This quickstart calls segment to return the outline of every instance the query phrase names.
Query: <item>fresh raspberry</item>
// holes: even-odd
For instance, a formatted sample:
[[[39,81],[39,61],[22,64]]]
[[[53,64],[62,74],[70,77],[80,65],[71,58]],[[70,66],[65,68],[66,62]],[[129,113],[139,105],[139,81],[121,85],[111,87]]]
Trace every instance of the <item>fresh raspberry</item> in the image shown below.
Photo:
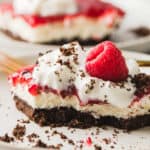
[[[128,69],[126,65],[124,57],[123,57],[121,52],[113,43],[109,41],[106,41],[98,45],[92,49],[91,50],[88,55],[86,61],[86,71],[92,76],[100,78],[104,80],[108,80],[116,82],[121,81],[126,79],[128,75]]]

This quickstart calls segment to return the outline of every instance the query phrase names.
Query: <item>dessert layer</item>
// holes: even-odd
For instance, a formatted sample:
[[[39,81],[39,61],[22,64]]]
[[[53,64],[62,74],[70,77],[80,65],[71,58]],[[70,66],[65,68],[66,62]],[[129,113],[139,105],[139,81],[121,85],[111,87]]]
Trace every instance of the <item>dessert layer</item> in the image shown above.
[[[130,130],[134,130],[140,128],[150,125],[150,114],[146,114],[133,117],[130,117],[126,119],[122,118],[117,118],[111,115],[112,116],[101,116],[97,118],[95,118],[88,112],[84,113],[79,111],[74,110],[76,109],[66,107],[62,107],[50,109],[34,109],[21,100],[16,97],[15,96],[16,107],[21,111],[24,113],[31,119],[37,123],[42,126],[48,125],[55,126],[68,126],[73,127],[84,128],[96,126],[108,125],[119,128],[124,129]]]
[[[117,27],[120,23],[122,19],[118,16],[114,16],[112,19],[112,16],[108,14],[98,19],[89,18],[84,16],[79,16],[69,19],[66,17],[64,20],[60,21],[60,20],[55,22],[45,23],[41,22],[37,25],[34,21],[20,17],[13,17],[9,12],[7,13],[0,13],[0,28],[4,30],[8,30],[9,31],[16,36],[17,36],[24,40],[32,42],[46,42],[55,41],[59,40],[64,39],[69,41],[70,39],[77,38],[83,40],[92,39],[96,41],[102,40],[105,37],[109,35],[113,32],[114,32]]]
[[[67,39],[63,38],[65,39],[54,40],[46,42],[41,42],[46,45],[52,44],[57,45],[61,45],[65,43],[69,43],[71,41],[79,41],[79,43],[83,45],[90,46],[97,44],[100,42],[107,40],[110,40],[110,35],[103,38],[104,39],[99,39],[95,40],[92,38],[91,38],[84,40],[77,37],[75,37],[71,39]],[[23,39],[17,35],[15,35],[11,32],[7,30],[1,29],[0,31],[9,37],[14,40],[23,41],[27,41]]]
[[[86,105],[80,105],[80,103],[77,97],[78,96],[72,95],[73,96],[70,95],[63,97],[60,95],[55,94],[52,92],[47,92],[49,93],[43,92],[40,95],[36,96],[31,95],[28,91],[28,87],[27,86],[19,85],[13,88],[12,87],[13,95],[17,97],[34,109],[43,109],[47,110],[55,108],[63,107],[72,108],[76,110],[84,113],[88,113],[95,118],[99,118],[101,116],[113,116],[116,118],[122,118],[126,119],[130,117],[134,117],[139,115],[150,114],[150,94],[141,98],[141,99],[136,102],[130,106],[128,107],[123,107],[123,108],[116,106],[115,105],[101,102],[102,103],[90,103]],[[120,99],[115,100],[117,101],[122,101],[121,97]]]

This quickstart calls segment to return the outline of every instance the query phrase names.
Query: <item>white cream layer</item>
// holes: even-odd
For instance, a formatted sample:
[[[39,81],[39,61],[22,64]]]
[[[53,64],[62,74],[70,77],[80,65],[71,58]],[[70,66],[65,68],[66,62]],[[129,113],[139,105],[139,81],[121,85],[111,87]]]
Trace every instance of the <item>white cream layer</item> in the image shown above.
[[[121,20],[121,18],[117,15],[113,18],[112,15],[105,16],[98,19],[92,19],[82,16],[77,17],[71,20],[66,18],[65,20],[61,22],[57,22],[49,23],[41,25],[34,27],[31,26],[27,23],[21,18],[17,17],[18,18],[14,18],[8,13],[2,13],[4,14],[0,14],[0,29],[2,29],[7,30],[11,32],[15,35],[20,37],[25,40],[31,42],[40,43],[44,42],[48,42],[56,40],[66,39],[68,40],[72,39],[76,37],[80,38],[82,40],[91,39],[99,39],[99,40],[105,37],[115,31],[116,27],[116,25],[120,24]],[[112,26],[111,27],[108,25],[112,23],[113,22]]]
[[[48,93],[48,94],[44,92],[37,96],[33,96],[28,92],[28,88],[27,86],[23,86],[19,84],[15,87],[12,88],[12,90],[15,96],[17,96],[24,101],[33,108],[42,109],[48,109],[56,107],[71,107],[79,111],[84,112],[89,112],[96,118],[98,118],[100,116],[113,116],[117,118],[126,118],[133,117],[139,115],[141,115],[150,114],[149,109],[150,111],[150,95],[147,96],[141,99],[140,102],[136,103],[130,108],[127,107],[123,108],[118,107],[110,104],[104,104],[100,105],[98,104],[90,105],[80,106],[78,98],[75,96],[69,96],[65,98],[62,98],[62,97],[52,93]],[[118,102],[122,100],[123,99],[117,99]]]
[[[77,4],[76,4],[75,0],[13,0],[13,5],[14,9],[17,14],[25,14],[45,16],[55,15],[64,14],[69,14],[76,13],[78,10]]]

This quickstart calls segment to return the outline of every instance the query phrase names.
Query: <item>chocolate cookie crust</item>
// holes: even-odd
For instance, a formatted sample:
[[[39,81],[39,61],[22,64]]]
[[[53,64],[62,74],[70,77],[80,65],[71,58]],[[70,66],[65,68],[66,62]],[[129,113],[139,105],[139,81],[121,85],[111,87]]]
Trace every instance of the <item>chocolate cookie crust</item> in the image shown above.
[[[122,129],[130,130],[134,130],[140,128],[148,126],[150,126],[150,114],[147,114],[130,118],[126,119],[122,118],[117,118],[113,116],[104,116],[96,119],[89,113],[84,113],[76,110],[72,108],[62,107],[50,109],[34,109],[30,106],[17,97],[15,95],[14,99],[17,109],[21,111],[25,114],[32,120],[41,126],[55,126],[53,127],[60,126],[67,126],[77,128],[87,128],[95,126],[99,126],[106,125]]]

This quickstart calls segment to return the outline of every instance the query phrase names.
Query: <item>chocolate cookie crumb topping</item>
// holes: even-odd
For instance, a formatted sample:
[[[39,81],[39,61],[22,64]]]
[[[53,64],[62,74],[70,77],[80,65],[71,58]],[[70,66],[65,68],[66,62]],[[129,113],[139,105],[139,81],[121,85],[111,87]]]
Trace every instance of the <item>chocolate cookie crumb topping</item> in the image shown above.
[[[36,141],[34,140],[40,137],[38,136],[40,135],[35,134],[37,133],[33,133],[27,136],[27,137],[30,143],[31,141],[31,143]]]
[[[106,143],[104,144],[108,144],[107,145],[111,143],[111,139],[109,138],[103,138],[103,141]]]
[[[25,124],[29,124],[30,122],[30,120],[26,120],[22,119],[20,120],[16,120],[19,122]]]
[[[35,146],[35,147],[48,148],[48,147],[43,141],[39,140],[38,140]]]
[[[14,141],[14,138],[9,136],[8,136],[7,132],[5,135],[0,137],[0,141],[7,142],[5,143],[10,143]]]
[[[74,47],[66,48],[63,46],[61,47],[60,48],[60,52],[65,56],[69,56],[74,54],[75,52],[75,51]]]
[[[137,75],[136,74],[134,78],[132,78],[132,82],[135,84],[136,88],[135,94],[138,96],[143,96],[141,95],[146,94],[150,92],[150,75],[147,75],[143,73],[141,73]]]
[[[91,79],[90,82],[90,84],[86,84],[87,90],[85,91],[86,95],[88,93],[92,90],[93,90],[94,86],[96,82],[94,79]]]
[[[57,144],[56,146],[52,145],[48,145],[43,142],[44,141],[38,140],[35,146],[34,147],[47,148],[51,150],[51,149],[54,150],[60,150],[63,145],[61,144]]]
[[[139,27],[135,29],[132,30],[130,30],[138,36],[142,37],[150,35],[150,28],[146,27],[142,26],[144,27]]]
[[[26,130],[25,126],[20,126],[22,125],[17,124],[13,131],[13,134],[16,139],[21,140],[22,140],[22,138],[25,134]]]
[[[97,145],[94,145],[95,150],[102,150],[102,147]]]

